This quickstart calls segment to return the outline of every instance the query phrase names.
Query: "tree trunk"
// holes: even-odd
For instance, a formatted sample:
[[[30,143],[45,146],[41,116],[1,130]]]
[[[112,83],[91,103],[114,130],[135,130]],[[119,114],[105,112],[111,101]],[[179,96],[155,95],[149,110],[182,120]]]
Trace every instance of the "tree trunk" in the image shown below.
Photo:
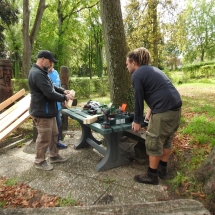
[[[103,46],[102,39],[102,32],[101,30],[94,32],[94,37],[96,48],[96,74],[98,77],[102,77],[103,63],[103,55],[102,50]]]
[[[202,49],[201,54],[201,61],[203,62],[204,61],[204,57],[205,53],[204,49]]]
[[[30,21],[30,15],[29,4],[29,0],[23,0],[23,27],[22,31],[23,37],[23,48],[22,67],[22,77],[27,79],[31,64],[31,59],[33,44],[37,34],[39,30],[40,25],[42,20],[43,13],[47,7],[45,4],[45,0],[40,0],[39,5],[37,11],[36,17],[34,22],[33,27],[29,36],[30,27],[29,29]]]
[[[107,66],[109,78],[111,100],[116,107],[121,106],[123,102],[128,104],[127,109],[128,111],[132,105],[128,102],[128,98],[131,87],[131,78],[126,68],[126,60],[127,48],[124,29],[122,18],[122,14],[121,9],[120,0],[100,0],[103,32],[104,37]]]
[[[152,39],[153,59],[153,63],[152,61],[153,66],[158,67],[158,36],[158,26],[157,13],[157,9],[158,1],[156,0],[148,0],[148,10],[149,16],[152,21],[151,26],[152,24]]]
[[[90,35],[89,39],[88,54],[88,62],[89,74],[88,74],[91,80],[93,75],[92,72],[92,39]]]

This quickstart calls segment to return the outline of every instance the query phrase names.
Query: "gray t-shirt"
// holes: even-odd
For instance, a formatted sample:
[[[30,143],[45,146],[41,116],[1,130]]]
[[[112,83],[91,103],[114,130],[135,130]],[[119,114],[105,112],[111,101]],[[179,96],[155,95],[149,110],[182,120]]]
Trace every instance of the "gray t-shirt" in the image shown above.
[[[151,109],[153,113],[160,113],[165,112],[172,109],[180,108],[182,105],[182,103],[179,92],[177,90],[173,85],[167,76],[160,70],[158,68],[146,65],[143,65],[133,72],[132,77],[132,82],[134,90],[135,98],[135,111],[134,122],[139,123],[143,122],[144,100]]]

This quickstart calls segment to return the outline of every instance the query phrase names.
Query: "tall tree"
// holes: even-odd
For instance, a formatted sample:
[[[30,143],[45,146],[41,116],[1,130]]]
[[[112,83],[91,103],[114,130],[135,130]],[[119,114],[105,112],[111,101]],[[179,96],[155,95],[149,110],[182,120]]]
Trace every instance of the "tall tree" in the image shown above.
[[[92,43],[95,44],[95,48],[88,51],[90,51],[90,52],[94,51],[95,55],[93,56],[95,56],[93,60],[95,61],[95,64],[96,76],[97,74],[99,78],[100,77],[102,76],[103,64],[103,41],[102,26],[99,20],[99,8],[95,10],[89,10],[89,14],[87,22],[89,27],[90,24],[90,30],[89,35],[90,33],[90,38],[92,38]]]
[[[0,57],[6,57],[5,46],[4,42],[5,38],[4,34],[3,33],[5,29],[10,27],[13,24],[18,21],[18,9],[14,8],[12,2],[8,3],[10,2],[6,0],[0,0],[0,35]]]
[[[43,14],[48,5],[45,4],[46,1],[44,0],[40,0],[39,3],[37,10],[37,12],[33,25],[32,29],[30,29],[30,13],[31,11],[29,9],[29,0],[23,0],[23,26],[22,30],[23,38],[23,49],[22,68],[22,74],[23,78],[27,78],[30,69],[31,61],[31,57],[32,53],[33,45],[41,23]],[[30,31],[30,35],[29,33]]]
[[[159,50],[159,44],[161,41],[161,35],[159,25],[159,19],[157,9],[159,2],[158,0],[149,0],[145,1],[141,4],[139,0],[131,0],[128,5],[127,8],[127,15],[125,19],[126,25],[126,29],[128,37],[128,44],[134,48],[135,45],[135,48],[143,46],[149,49],[151,53],[152,61],[152,65],[156,66],[157,67],[158,66]]]
[[[181,13],[178,19],[178,35],[183,35],[184,40],[177,40],[182,50],[183,56],[186,62],[192,62],[196,60],[204,61],[206,59],[211,60],[215,57],[215,18],[214,14],[215,6],[215,2],[212,0],[197,0],[193,1],[189,1],[187,6],[185,10]]]
[[[151,48],[152,52],[153,60],[152,64],[157,67],[158,67],[158,43],[160,39],[159,37],[158,28],[158,23],[157,8],[159,1],[157,0],[147,0],[148,6],[148,14],[150,27],[151,37]]]
[[[170,21],[166,19],[169,18],[170,14],[174,12],[176,5],[172,1],[160,0],[146,0],[142,1],[138,0],[130,0],[126,8],[126,15],[124,20],[128,45],[130,49],[131,49],[143,46],[150,50],[151,55],[152,59],[152,65],[161,67],[163,59],[163,53],[164,49],[163,49],[165,33],[165,28],[163,28],[165,22]]]
[[[57,51],[58,55],[58,59],[59,65],[64,65],[64,60],[66,57],[66,56],[63,50],[67,45],[67,41],[64,39],[66,38],[65,36],[68,31],[69,23],[70,23],[72,19],[78,18],[78,14],[83,10],[85,9],[89,9],[95,7],[99,2],[95,0],[87,1],[81,1],[73,0],[71,5],[71,1],[69,0],[64,1],[60,0],[58,0],[57,12],[58,18],[58,49]]]
[[[128,101],[128,96],[130,92],[131,83],[130,76],[126,68],[126,63],[125,65],[126,60],[127,48],[125,36],[124,27],[122,19],[122,14],[121,9],[120,0],[100,0],[103,31],[105,46],[106,58],[110,84],[110,92],[111,100],[116,107],[120,106]],[[128,109],[131,108],[132,104],[128,104]]]
[[[215,49],[215,18],[214,14],[215,6],[215,2],[212,0],[197,0],[194,4],[191,0],[189,3],[187,9],[185,13],[186,19],[184,23],[186,24],[186,29],[185,33],[187,40],[186,38],[185,44],[186,44],[185,48],[186,48],[184,57],[191,61],[192,61],[199,58],[202,62],[206,59],[204,58],[210,59],[210,60],[214,58],[215,54],[214,55]]]

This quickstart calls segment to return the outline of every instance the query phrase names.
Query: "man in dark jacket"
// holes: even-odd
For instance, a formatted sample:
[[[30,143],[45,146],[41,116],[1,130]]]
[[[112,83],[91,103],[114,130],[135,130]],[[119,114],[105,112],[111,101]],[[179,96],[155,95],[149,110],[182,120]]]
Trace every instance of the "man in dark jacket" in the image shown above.
[[[134,90],[135,108],[135,113],[132,125],[134,132],[138,132],[141,128],[141,122],[143,122],[144,101],[146,102],[149,108],[145,118],[149,122],[146,134],[146,150],[149,157],[149,166],[147,171],[145,174],[137,175],[133,178],[136,182],[155,185],[159,183],[158,176],[162,179],[166,177],[167,171],[167,164],[171,152],[173,135],[179,127],[181,112],[182,101],[178,92],[166,75],[161,71],[158,68],[150,66],[150,55],[148,50],[143,47],[131,51],[127,56],[126,64],[129,71],[132,75],[132,82]]]
[[[48,70],[52,64],[57,62],[50,51],[45,50],[40,52],[39,51],[37,62],[32,67],[29,74],[28,81],[29,86],[31,95],[31,99],[29,112],[37,128],[38,132],[36,143],[36,147],[35,168],[43,170],[52,170],[53,168],[52,163],[63,162],[67,160],[67,158],[62,158],[59,154],[56,146],[58,138],[58,130],[56,122],[57,108],[56,102],[63,102],[69,99],[74,99],[73,95],[67,90],[59,87],[55,87],[48,75]],[[49,162],[46,161],[45,155],[48,148],[49,148],[50,154]]]

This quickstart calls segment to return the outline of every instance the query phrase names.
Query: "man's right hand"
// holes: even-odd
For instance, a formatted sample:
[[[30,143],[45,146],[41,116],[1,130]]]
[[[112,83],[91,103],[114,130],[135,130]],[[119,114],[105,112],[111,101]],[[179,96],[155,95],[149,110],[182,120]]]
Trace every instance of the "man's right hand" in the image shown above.
[[[141,124],[138,124],[134,122],[132,122],[132,130],[133,128],[134,132],[138,132],[141,128]]]

